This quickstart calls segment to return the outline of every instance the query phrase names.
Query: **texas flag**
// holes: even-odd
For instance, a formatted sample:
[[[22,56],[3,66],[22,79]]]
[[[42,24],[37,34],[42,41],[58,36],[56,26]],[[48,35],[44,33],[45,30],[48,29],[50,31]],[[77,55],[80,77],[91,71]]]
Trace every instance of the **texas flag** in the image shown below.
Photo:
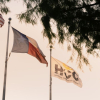
[[[12,52],[21,53],[27,53],[37,58],[40,62],[48,65],[48,63],[45,58],[45,56],[39,47],[36,41],[33,39],[23,34],[17,30],[12,27],[12,28],[14,35],[14,42],[12,50]]]

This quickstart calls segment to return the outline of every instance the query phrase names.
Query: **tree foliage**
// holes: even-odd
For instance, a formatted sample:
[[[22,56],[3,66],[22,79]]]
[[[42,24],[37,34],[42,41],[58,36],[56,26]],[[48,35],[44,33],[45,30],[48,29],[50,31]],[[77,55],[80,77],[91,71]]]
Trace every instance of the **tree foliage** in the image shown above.
[[[27,23],[36,24],[38,18],[41,18],[41,21],[44,27],[44,29],[43,36],[47,37],[49,41],[50,44],[53,44],[53,39],[57,38],[59,42],[60,43],[64,43],[62,42],[67,41],[68,43],[68,50],[70,50],[71,46],[71,44],[74,49],[74,50],[78,52],[78,56],[77,61],[79,58],[80,65],[81,67],[81,62],[86,62],[84,63],[89,64],[88,60],[82,53],[83,44],[87,50],[87,54],[88,53],[92,54],[97,52],[94,51],[97,49],[99,49],[100,45],[100,7],[100,1],[98,0],[23,0],[23,1],[26,6],[27,10],[17,16],[21,21],[25,21]],[[51,23],[52,19],[56,25],[57,31],[57,33],[54,33],[52,28],[51,27]],[[69,58],[72,59],[72,58],[73,57]],[[8,1],[10,0],[6,0]]]
[[[7,14],[7,13],[11,11],[9,9],[6,5],[6,3],[11,1],[9,0],[0,0],[0,12],[3,13]]]
[[[79,53],[78,54],[77,60],[79,60],[79,66],[81,67],[82,62],[86,62],[84,63],[89,64],[88,60],[82,53],[82,48],[84,43],[88,53],[92,53],[92,55],[95,51],[95,49],[99,49],[100,45],[100,27],[99,29],[100,23],[100,1],[98,0],[60,0],[24,0],[25,5],[26,3],[27,10],[26,12],[19,15],[19,19],[22,20],[23,20],[28,23],[32,23],[32,24],[36,23],[36,20],[38,16],[41,16],[41,20],[44,27],[44,31],[43,35],[49,39],[49,43],[53,43],[53,38],[58,38],[59,43],[63,43],[66,39],[68,41],[69,45],[68,44],[68,49],[71,48],[71,44],[73,46],[74,50],[75,50]],[[52,28],[50,23],[52,19],[53,19],[56,24],[57,30],[57,34],[53,32]],[[73,59],[72,57],[69,59]]]

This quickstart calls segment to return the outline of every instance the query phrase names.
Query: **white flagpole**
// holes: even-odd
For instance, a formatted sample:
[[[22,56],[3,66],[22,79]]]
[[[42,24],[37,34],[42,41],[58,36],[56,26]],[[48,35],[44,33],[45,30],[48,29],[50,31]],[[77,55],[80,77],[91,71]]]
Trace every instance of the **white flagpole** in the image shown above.
[[[52,45],[50,45],[50,95],[49,100],[52,100],[52,81],[51,68],[51,57],[52,49]]]
[[[2,100],[5,100],[5,96],[6,88],[6,83],[7,71],[7,65],[8,53],[8,48],[9,40],[9,36],[10,24],[11,18],[9,18],[8,27],[8,32],[7,41],[6,54],[5,65],[5,69],[4,78],[3,91]]]

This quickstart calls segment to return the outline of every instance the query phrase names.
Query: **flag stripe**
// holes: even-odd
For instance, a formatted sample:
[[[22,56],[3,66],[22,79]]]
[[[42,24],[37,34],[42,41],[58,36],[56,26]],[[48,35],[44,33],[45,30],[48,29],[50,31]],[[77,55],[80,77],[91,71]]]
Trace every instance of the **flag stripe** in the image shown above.
[[[4,22],[4,20],[2,16],[0,16],[0,21]]]
[[[4,24],[4,20],[1,14],[0,15],[0,26],[2,27]]]
[[[29,42],[29,47],[28,54],[29,54],[35,57],[42,63],[48,64],[47,63],[47,62],[43,56],[41,54],[37,48],[35,47]]]
[[[46,57],[45,56],[41,50],[40,49],[36,41],[33,39],[27,36],[26,36],[29,40],[29,41],[33,46],[37,48],[42,55],[42,56]]]
[[[1,18],[0,17],[0,22],[4,24],[4,20]]]
[[[4,23],[0,21],[0,24],[3,25]]]

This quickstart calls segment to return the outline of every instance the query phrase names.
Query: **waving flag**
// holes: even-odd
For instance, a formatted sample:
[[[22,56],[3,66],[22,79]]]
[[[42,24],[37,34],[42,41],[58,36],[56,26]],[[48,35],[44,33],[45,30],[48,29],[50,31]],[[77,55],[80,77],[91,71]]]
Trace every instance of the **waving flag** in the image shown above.
[[[82,87],[82,82],[80,78],[79,77],[79,76],[76,71],[62,62],[52,57],[51,59],[52,61],[51,65],[52,67],[51,68],[52,76],[56,77],[62,80],[66,80],[64,81],[71,83],[72,82],[76,85],[80,87]]]
[[[33,39],[23,34],[17,30],[13,28],[11,29],[13,29],[14,37],[14,42],[12,50],[12,52],[21,53],[27,53],[35,57],[42,63],[44,63],[48,65],[47,60],[46,62],[45,56],[39,47],[36,41]]]
[[[4,24],[4,20],[1,14],[0,15],[0,26],[1,28]]]

